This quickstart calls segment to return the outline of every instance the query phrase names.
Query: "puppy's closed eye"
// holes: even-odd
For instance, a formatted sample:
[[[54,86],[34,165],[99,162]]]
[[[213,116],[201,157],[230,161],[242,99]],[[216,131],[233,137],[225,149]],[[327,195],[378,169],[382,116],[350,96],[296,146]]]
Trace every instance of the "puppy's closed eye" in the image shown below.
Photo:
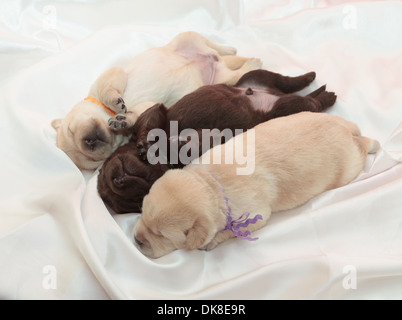
[[[142,246],[144,243],[137,238],[137,236],[134,236],[134,239],[137,245]]]
[[[145,237],[144,234],[144,232],[139,229],[134,236],[135,243],[141,247],[142,246],[148,242]]]

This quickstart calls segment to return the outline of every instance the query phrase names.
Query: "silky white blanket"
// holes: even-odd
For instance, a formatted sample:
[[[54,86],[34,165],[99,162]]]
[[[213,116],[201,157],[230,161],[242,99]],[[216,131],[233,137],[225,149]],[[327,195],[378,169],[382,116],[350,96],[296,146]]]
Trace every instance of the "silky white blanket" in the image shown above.
[[[22,2],[9,0],[0,3],[0,142],[0,298],[5,299],[402,299],[402,1],[330,1],[216,0],[81,1],[77,2],[49,1]],[[364,134],[380,141],[382,148],[378,154],[369,157],[364,171],[356,180],[344,187],[326,192],[294,210],[273,214],[267,226],[253,234],[260,239],[254,242],[233,238],[209,252],[179,250],[155,260],[147,259],[133,245],[131,232],[139,214],[114,215],[107,209],[98,195],[96,187],[98,172],[81,172],[55,144],[55,133],[49,123],[55,118],[63,117],[74,104],[86,96],[90,86],[99,74],[112,65],[123,64],[134,55],[151,47],[164,45],[178,33],[192,29],[219,43],[237,47],[239,55],[261,58],[266,69],[292,76],[315,70],[318,78],[305,93],[324,84],[339,97],[329,112],[357,123]]]

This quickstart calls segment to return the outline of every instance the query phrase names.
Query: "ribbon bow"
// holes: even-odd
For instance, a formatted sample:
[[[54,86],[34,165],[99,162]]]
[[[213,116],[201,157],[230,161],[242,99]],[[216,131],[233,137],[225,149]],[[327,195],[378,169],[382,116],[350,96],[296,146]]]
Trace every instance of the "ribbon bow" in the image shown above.
[[[238,219],[233,219],[231,215],[231,208],[229,205],[229,200],[225,194],[223,187],[218,182],[214,176],[213,178],[217,181],[219,185],[226,203],[226,207],[227,209],[226,213],[227,219],[227,224],[225,228],[220,231],[231,230],[236,237],[246,240],[250,241],[254,241],[259,239],[258,237],[254,238],[248,237],[252,232],[248,230],[242,231],[239,229],[246,227],[250,224],[255,224],[259,220],[263,219],[260,213],[253,218],[249,218],[250,214],[249,212],[244,212]]]
[[[229,215],[227,215],[228,219],[227,225],[226,226],[224,230],[231,230],[236,237],[250,241],[254,241],[259,239],[258,237],[254,238],[249,237],[250,233],[252,232],[248,230],[244,231],[238,229],[246,227],[250,224],[255,224],[258,220],[262,220],[262,216],[258,214],[253,218],[248,218],[250,214],[251,213],[245,212],[238,219],[234,219]]]

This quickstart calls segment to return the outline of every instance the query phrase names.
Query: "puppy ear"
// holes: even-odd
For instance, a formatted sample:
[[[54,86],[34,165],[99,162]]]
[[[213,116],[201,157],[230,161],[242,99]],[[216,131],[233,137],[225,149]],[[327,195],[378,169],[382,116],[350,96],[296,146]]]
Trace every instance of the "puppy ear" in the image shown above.
[[[183,244],[185,243],[186,239],[186,237],[184,233],[178,229],[176,228],[166,227],[160,230],[160,231],[163,236],[171,241],[177,249],[179,249],[183,248]]]
[[[209,235],[211,230],[214,230],[213,226],[211,226],[211,222],[207,216],[199,216],[191,228],[187,231],[186,246],[186,250],[193,250],[201,248],[205,243]]]
[[[56,130],[60,127],[63,119],[54,119],[51,123],[52,127]]]

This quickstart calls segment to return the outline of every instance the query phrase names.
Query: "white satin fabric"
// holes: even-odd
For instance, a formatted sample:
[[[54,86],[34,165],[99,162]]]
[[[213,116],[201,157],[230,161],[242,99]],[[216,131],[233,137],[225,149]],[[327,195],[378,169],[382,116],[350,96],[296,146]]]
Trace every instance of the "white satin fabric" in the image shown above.
[[[276,1],[268,0],[132,1],[89,1],[78,2],[50,1],[20,2],[3,0],[0,5],[0,135],[1,199],[0,214],[0,298],[7,299],[387,299],[402,299],[402,3],[398,1]],[[63,117],[76,102],[84,98],[95,78],[109,66],[125,63],[130,57],[148,48],[165,44],[178,33],[187,30],[197,31],[217,42],[237,47],[239,55],[262,58],[266,69],[291,76],[315,70],[318,78],[305,93],[324,84],[338,95],[337,103],[328,111],[357,123],[365,135],[378,139],[383,147],[379,153],[368,158],[364,172],[348,186],[326,192],[294,210],[273,214],[267,226],[254,233],[260,240],[253,242],[233,238],[209,252],[180,250],[153,261],[145,257],[133,246],[131,231],[139,214],[114,215],[106,208],[96,191],[97,172],[80,172],[70,160],[55,144],[55,133],[49,124],[54,118]]]

